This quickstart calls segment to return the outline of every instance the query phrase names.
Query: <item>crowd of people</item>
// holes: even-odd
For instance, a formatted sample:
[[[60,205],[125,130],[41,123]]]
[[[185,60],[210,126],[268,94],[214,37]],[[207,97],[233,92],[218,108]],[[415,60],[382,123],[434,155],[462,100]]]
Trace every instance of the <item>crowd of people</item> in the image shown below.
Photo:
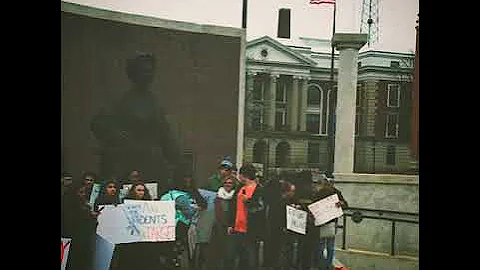
[[[181,264],[189,269],[207,270],[252,269],[309,269],[329,270],[333,268],[337,219],[315,227],[314,218],[307,205],[337,193],[340,200],[336,206],[344,208],[349,206],[340,191],[335,188],[333,179],[325,177],[313,183],[311,171],[306,170],[299,172],[286,172],[267,179],[262,178],[253,164],[245,163],[238,170],[233,162],[227,158],[219,162],[218,169],[203,185],[198,185],[191,172],[177,171],[168,187],[158,187],[156,200],[175,200],[176,242],[141,242],[116,245],[109,270],[142,270],[165,269],[165,261],[160,259],[161,255],[172,260],[170,265],[174,268],[179,267],[178,256],[180,250],[189,255]],[[139,200],[153,200],[151,193],[142,179],[140,171],[133,170],[126,181],[112,180],[100,181],[94,173],[88,172],[82,175],[81,181],[74,180],[71,174],[62,175],[62,237],[71,238],[73,243],[67,263],[67,270],[93,270],[97,219],[102,212],[104,205],[117,205],[122,203],[122,199]],[[216,193],[214,205],[215,218],[209,243],[196,246],[195,257],[189,247],[189,230],[198,224],[199,214],[208,208],[207,202],[198,189],[204,189]],[[301,234],[287,229],[286,205],[308,212],[306,234]],[[102,187],[93,205],[89,203],[94,183],[102,183]],[[123,184],[130,184],[127,195],[121,199],[120,192]]]

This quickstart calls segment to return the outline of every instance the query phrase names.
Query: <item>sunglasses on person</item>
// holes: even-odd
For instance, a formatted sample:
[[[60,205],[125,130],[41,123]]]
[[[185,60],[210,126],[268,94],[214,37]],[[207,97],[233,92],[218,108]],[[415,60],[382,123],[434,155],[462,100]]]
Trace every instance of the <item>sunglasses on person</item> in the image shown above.
[[[86,181],[94,181],[94,179],[90,178],[85,178]]]

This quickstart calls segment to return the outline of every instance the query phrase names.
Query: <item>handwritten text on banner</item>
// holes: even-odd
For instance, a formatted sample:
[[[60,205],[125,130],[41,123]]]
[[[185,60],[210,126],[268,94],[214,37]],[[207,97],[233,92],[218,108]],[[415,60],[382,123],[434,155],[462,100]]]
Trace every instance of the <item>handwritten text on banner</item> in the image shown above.
[[[153,201],[125,200],[124,203],[116,206],[110,205],[106,205],[98,217],[98,221],[97,234],[103,237],[112,243],[116,244],[121,243],[144,242],[150,242],[175,241],[175,208],[174,201]]]
[[[336,193],[327,197],[311,204],[307,206],[315,218],[314,226],[318,226],[324,224],[331,220],[339,217],[343,215],[342,207],[336,207],[336,203],[340,201]]]
[[[302,210],[297,209],[291,206],[287,205],[286,207],[286,211],[287,229],[301,234],[306,234],[306,232],[307,212]]]

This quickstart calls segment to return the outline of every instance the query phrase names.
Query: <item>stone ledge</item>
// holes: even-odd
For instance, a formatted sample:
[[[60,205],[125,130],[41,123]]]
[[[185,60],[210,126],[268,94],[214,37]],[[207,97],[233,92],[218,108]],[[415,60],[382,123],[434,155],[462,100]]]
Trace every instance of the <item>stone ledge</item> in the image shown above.
[[[345,48],[350,48],[359,50],[361,48],[366,44],[368,40],[368,36],[367,34],[355,33],[335,33],[332,39],[332,43],[335,47],[338,50],[347,49]]]
[[[374,184],[397,185],[419,185],[419,175],[407,175],[385,174],[367,174],[345,173],[333,173],[335,180],[335,182],[340,183],[351,183]]]
[[[361,250],[353,249],[348,249],[344,250],[340,248],[335,248],[335,252],[340,252],[353,254],[368,255],[366,256],[379,257],[394,258],[396,259],[412,261],[419,261],[419,258],[414,256],[400,255],[393,255],[393,256],[387,253],[376,252],[370,251]]]

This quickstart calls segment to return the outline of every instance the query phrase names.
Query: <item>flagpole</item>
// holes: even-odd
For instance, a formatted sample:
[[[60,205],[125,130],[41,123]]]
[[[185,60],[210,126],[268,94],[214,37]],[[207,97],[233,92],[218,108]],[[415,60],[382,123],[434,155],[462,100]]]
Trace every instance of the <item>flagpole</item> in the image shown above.
[[[330,118],[329,125],[330,123],[329,134],[329,151],[330,149],[329,156],[329,167],[327,173],[328,177],[333,177],[334,164],[335,132],[335,128],[336,100],[337,98],[336,91],[334,88],[334,50],[335,48],[333,42],[333,37],[335,33],[336,9],[336,1],[334,1],[333,20],[332,34],[331,45],[331,55],[330,78],[330,103],[329,101],[330,107]]]
[[[242,28],[245,29],[247,28],[247,12],[248,0],[243,0],[242,7]]]

